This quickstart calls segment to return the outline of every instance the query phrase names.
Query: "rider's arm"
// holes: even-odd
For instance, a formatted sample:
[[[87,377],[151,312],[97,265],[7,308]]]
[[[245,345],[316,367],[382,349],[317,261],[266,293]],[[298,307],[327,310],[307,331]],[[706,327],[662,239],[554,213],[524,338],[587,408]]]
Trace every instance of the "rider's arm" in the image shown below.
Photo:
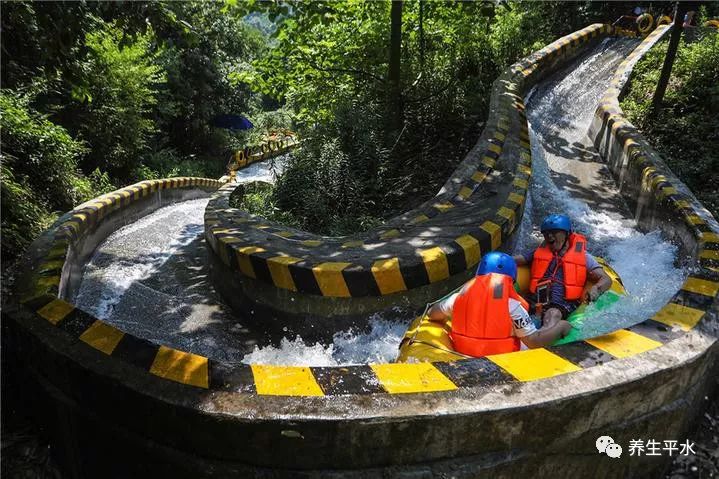
[[[431,306],[427,313],[430,320],[440,322],[445,321],[451,317],[452,312],[455,301],[459,293],[455,293],[438,302]]]
[[[610,289],[612,282],[611,278],[607,274],[602,267],[592,269],[588,273],[588,278],[595,283],[589,291],[587,300],[592,301],[596,300],[601,294]]]
[[[552,325],[544,327],[529,336],[519,338],[525,345],[531,349],[546,347],[552,344],[556,340],[567,335],[571,329],[571,325],[566,320],[560,320]]]

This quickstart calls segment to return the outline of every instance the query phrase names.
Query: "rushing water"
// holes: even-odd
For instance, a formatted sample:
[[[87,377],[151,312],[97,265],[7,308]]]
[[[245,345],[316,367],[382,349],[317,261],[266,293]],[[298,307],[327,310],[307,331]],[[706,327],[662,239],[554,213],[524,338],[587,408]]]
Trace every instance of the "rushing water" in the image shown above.
[[[247,329],[221,302],[208,281],[202,227],[206,199],[179,203],[162,209],[114,233],[97,250],[85,271],[76,304],[126,331],[156,342],[217,359],[250,363],[326,366],[390,362],[394,360],[407,323],[386,320],[377,314],[371,318],[369,332],[344,331],[336,333],[330,345],[306,343],[302,338],[282,338],[279,347],[267,346],[266,338]],[[657,231],[641,234],[586,135],[594,110],[618,64],[636,44],[636,40],[608,39],[564,70],[547,79],[531,91],[526,99],[533,159],[533,176],[524,216],[519,227],[516,253],[535,246],[541,241],[537,226],[548,213],[563,212],[571,216],[575,229],[588,237],[590,253],[606,258],[621,276],[629,294],[596,318],[584,322],[580,337],[587,337],[634,324],[650,316],[661,307],[680,286],[687,272],[675,266],[677,249]],[[274,181],[284,168],[288,157],[280,157],[271,161],[254,164],[238,172],[238,182]]]
[[[636,44],[634,39],[608,39],[583,59],[577,67],[546,81],[530,92],[526,100],[533,160],[533,175],[529,199],[519,234],[518,252],[539,244],[541,236],[537,228],[544,216],[553,213],[566,213],[572,218],[574,229],[587,236],[590,254],[604,257],[620,275],[629,294],[600,315],[595,315],[583,324],[579,337],[589,337],[638,323],[649,317],[664,305],[682,284],[687,274],[686,268],[677,267],[677,248],[663,237],[659,231],[643,233],[638,230],[631,214],[621,200],[608,170],[598,158],[586,134],[597,104],[609,84],[611,73]]]

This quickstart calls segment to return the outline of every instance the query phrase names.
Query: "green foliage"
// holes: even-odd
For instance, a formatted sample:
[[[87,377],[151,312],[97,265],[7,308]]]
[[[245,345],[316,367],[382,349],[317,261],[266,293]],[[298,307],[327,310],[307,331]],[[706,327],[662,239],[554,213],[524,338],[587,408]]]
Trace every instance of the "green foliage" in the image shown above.
[[[66,130],[48,120],[30,107],[31,97],[3,89],[0,93],[0,127],[2,134],[0,148],[2,152],[2,252],[4,260],[17,254],[54,219],[55,211],[63,211],[92,196],[94,192],[88,181],[80,176],[76,170],[78,160],[87,152],[84,145],[70,137]]]
[[[91,150],[83,164],[85,171],[91,171],[97,168],[108,171],[121,178],[127,178],[140,159],[140,155],[148,149],[150,140],[156,129],[150,114],[157,101],[157,92],[165,76],[163,70],[154,63],[158,55],[150,52],[154,37],[151,29],[145,34],[129,38],[114,24],[98,22],[97,29],[87,34],[85,44],[89,54],[78,66],[81,79],[72,89],[72,97],[77,103],[72,106],[73,114],[78,120],[77,134],[88,142]]]
[[[719,181],[719,136],[719,36],[711,34],[696,42],[680,44],[662,109],[654,119],[648,115],[667,48],[667,43],[656,45],[635,68],[630,91],[621,104],[629,119],[640,128],[647,139],[660,153],[670,167],[694,192],[715,217],[719,217],[719,192],[715,189]]]

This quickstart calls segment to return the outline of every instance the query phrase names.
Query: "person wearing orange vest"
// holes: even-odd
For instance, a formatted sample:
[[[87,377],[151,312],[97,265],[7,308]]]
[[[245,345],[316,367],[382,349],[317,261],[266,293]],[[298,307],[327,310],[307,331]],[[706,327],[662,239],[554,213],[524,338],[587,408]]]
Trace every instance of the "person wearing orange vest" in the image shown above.
[[[586,250],[586,238],[582,235],[572,231],[571,221],[567,215],[553,214],[545,218],[540,228],[544,238],[543,243],[533,251],[514,256],[517,265],[531,264],[529,292],[533,303],[540,306],[543,325],[551,325],[568,317],[583,301],[590,302],[594,301],[611,286],[611,280],[601,266]],[[583,292],[588,278],[596,283],[584,295]]]
[[[428,312],[431,321],[444,321],[452,317],[452,327],[450,335],[455,351],[470,356],[479,357],[521,350],[521,343],[530,348],[545,347],[568,333],[571,327],[566,321],[540,330],[535,326],[528,313],[528,304],[515,290],[513,283],[516,279],[517,265],[510,255],[498,252],[491,252],[484,256],[479,265],[475,278],[466,283],[460,291],[433,305]]]

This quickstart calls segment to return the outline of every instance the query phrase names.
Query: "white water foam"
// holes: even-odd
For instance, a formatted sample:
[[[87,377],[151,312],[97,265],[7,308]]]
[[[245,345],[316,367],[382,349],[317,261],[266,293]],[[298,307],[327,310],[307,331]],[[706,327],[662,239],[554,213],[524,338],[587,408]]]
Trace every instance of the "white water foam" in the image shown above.
[[[261,181],[274,184],[279,176],[284,172],[289,158],[289,154],[285,154],[271,159],[252,164],[236,172],[237,183],[247,183],[255,181]]]
[[[590,254],[605,257],[620,276],[629,294],[599,315],[600,323],[588,321],[582,326],[582,336],[587,337],[594,331],[601,333],[627,327],[647,319],[665,304],[682,284],[688,273],[685,268],[676,267],[677,247],[665,239],[659,231],[641,233],[629,214],[594,209],[571,192],[563,189],[555,183],[556,171],[566,171],[568,162],[582,160],[576,156],[583,153],[579,145],[587,145],[586,133],[598,100],[606,89],[610,75],[618,61],[633,44],[620,41],[605,43],[570,73],[554,84],[544,85],[528,94],[528,114],[533,161],[533,173],[529,196],[520,228],[520,238],[516,250],[522,252],[535,246],[542,240],[537,225],[545,215],[563,212],[571,217],[574,229],[588,236]],[[612,55],[617,55],[613,61],[606,61]],[[590,315],[593,309],[591,305],[586,309]]]
[[[359,333],[353,330],[339,332],[334,335],[332,344],[324,345],[319,343],[308,344],[299,336],[292,340],[286,338],[282,339],[279,347],[257,347],[243,358],[242,362],[250,364],[298,365],[321,366],[341,366],[372,363],[385,363],[394,361],[398,353],[398,347],[407,327],[407,323],[385,320],[376,314],[369,322],[371,329],[366,333]]]
[[[132,284],[148,277],[155,272],[171,257],[203,233],[202,215],[209,199],[205,198],[187,201],[162,208],[115,232],[104,241],[103,246],[108,245],[95,253],[85,268],[81,285],[76,300],[78,306],[100,319],[108,319],[112,314],[114,306],[119,303],[122,297]],[[152,245],[141,258],[124,254],[124,246],[128,241],[141,247],[143,243]],[[154,241],[149,232],[158,224],[162,224],[162,241]],[[98,292],[97,282],[102,284]],[[91,281],[96,277],[99,281]]]

